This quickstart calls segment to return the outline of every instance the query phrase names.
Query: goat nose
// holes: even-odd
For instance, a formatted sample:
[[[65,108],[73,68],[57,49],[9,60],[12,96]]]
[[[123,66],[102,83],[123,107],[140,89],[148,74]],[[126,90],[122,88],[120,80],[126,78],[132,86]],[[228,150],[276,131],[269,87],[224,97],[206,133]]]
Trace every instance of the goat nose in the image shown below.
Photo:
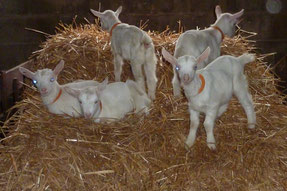
[[[189,80],[189,75],[188,74],[184,74],[183,80],[186,82],[190,81]]]
[[[91,113],[86,113],[85,116],[86,114],[86,118],[91,118]]]
[[[42,88],[41,90],[42,92],[46,92],[48,90],[46,88]]]

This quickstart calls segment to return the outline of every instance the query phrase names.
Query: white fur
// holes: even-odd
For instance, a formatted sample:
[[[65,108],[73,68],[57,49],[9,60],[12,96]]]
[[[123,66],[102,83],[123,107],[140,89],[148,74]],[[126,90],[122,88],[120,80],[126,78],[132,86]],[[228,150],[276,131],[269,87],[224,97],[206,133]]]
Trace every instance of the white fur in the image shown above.
[[[176,44],[174,57],[178,58],[185,55],[189,55],[197,57],[208,47],[211,49],[209,57],[203,62],[198,65],[198,69],[204,68],[207,64],[211,62],[219,56],[220,56],[220,49],[222,38],[221,33],[217,30],[211,27],[215,26],[219,27],[226,36],[233,37],[235,34],[236,24],[238,23],[238,19],[244,12],[243,8],[240,12],[234,14],[226,13],[222,13],[220,6],[216,6],[215,12],[217,17],[216,22],[208,28],[203,30],[189,30],[182,34],[180,36]],[[178,77],[175,71],[172,83],[173,85],[173,90],[174,96],[180,96],[180,86]]]
[[[22,74],[29,78],[33,81],[38,81],[35,85],[40,93],[42,100],[44,105],[48,108],[49,112],[56,114],[66,114],[73,117],[78,117],[82,115],[80,105],[77,99],[69,94],[65,91],[65,87],[78,88],[88,86],[95,86],[99,84],[98,82],[91,80],[81,80],[63,85],[59,85],[57,81],[57,77],[60,72],[64,66],[64,61],[61,61],[54,70],[48,69],[37,70],[35,73],[25,68],[21,67],[20,66],[19,70]],[[54,104],[53,102],[59,94],[61,88],[62,93],[58,100]],[[51,81],[52,77],[55,80]]]
[[[117,120],[122,118],[129,112],[135,111],[136,112],[143,112],[148,114],[148,108],[150,104],[150,100],[144,91],[142,91],[134,81],[128,80],[126,83],[122,82],[117,82],[108,84],[107,77],[106,80],[99,85],[95,87],[88,87],[81,89],[71,88],[67,87],[66,90],[68,92],[73,96],[77,98],[81,104],[82,111],[84,114],[85,118],[93,118],[96,123],[102,120],[108,120],[106,121]]]
[[[114,71],[116,82],[121,80],[122,65],[124,64],[124,60],[130,61],[131,66],[134,77],[136,81],[141,87],[145,91],[145,81],[142,69],[142,65],[144,68],[145,75],[147,82],[148,94],[151,99],[155,99],[155,93],[157,80],[156,73],[156,69],[157,59],[155,53],[154,45],[151,38],[149,37],[147,33],[135,26],[122,23],[113,29],[111,40],[111,46],[114,57]],[[91,11],[95,16],[99,17],[101,21],[101,25],[102,29],[110,32],[113,25],[117,23],[121,22],[118,17],[122,9],[121,5],[116,12],[111,10],[107,10],[102,13],[91,9]]]
[[[194,144],[196,136],[196,132],[199,125],[199,114],[204,112],[206,116],[205,118],[204,125],[207,135],[207,144],[210,149],[216,149],[213,131],[214,125],[216,118],[221,116],[226,111],[229,102],[233,94],[237,97],[244,109],[248,119],[248,128],[255,128],[256,118],[251,95],[248,91],[248,85],[244,73],[244,65],[255,60],[254,56],[250,54],[244,54],[238,57],[228,56],[223,56],[219,57],[203,69],[197,71],[195,66],[207,59],[210,50],[209,47],[197,58],[190,56],[182,56],[177,59],[171,55],[164,49],[162,51],[164,58],[175,66],[179,68],[178,73],[180,80],[189,103],[190,121],[190,130],[186,143],[189,148]],[[205,82],[205,86],[202,92],[198,95],[198,91],[202,84],[199,74],[203,75]]]

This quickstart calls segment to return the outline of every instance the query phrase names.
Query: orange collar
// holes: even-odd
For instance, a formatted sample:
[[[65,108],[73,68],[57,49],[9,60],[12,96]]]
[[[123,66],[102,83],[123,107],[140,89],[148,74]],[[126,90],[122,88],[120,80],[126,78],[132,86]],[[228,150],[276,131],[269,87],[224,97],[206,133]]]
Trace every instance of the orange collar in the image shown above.
[[[203,90],[205,86],[205,80],[202,74],[199,74],[199,77],[202,83],[201,82],[201,86],[198,91],[198,94],[200,94]]]
[[[62,89],[61,88],[57,96],[51,104],[54,104],[60,97],[62,93]]]
[[[122,23],[119,22],[117,23],[115,23],[112,27],[110,31],[110,38],[112,35],[112,33],[115,28],[120,24]]]
[[[213,28],[221,33],[221,38],[222,36],[221,40],[222,42],[225,36],[223,32],[219,27],[214,25],[214,26],[211,27]]]

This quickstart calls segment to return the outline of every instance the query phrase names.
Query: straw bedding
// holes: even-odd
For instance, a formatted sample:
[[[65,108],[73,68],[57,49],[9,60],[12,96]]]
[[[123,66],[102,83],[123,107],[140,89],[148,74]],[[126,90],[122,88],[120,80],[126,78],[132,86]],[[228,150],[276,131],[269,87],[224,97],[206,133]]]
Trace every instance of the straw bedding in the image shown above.
[[[257,60],[247,65],[245,69],[253,99],[257,116],[257,125],[255,130],[247,130],[247,120],[243,109],[235,98],[231,101],[228,111],[216,122],[215,133],[217,144],[217,151],[210,151],[206,144],[206,136],[202,123],[202,118],[195,145],[188,151],[184,149],[184,143],[189,130],[189,115],[187,109],[187,102],[185,98],[175,99],[172,95],[171,79],[173,74],[170,65],[162,61],[160,51],[162,46],[171,52],[180,33],[172,33],[167,30],[162,33],[154,32],[149,32],[154,41],[158,58],[157,74],[158,78],[157,97],[150,111],[150,115],[145,117],[130,114],[124,119],[118,122],[110,124],[97,124],[82,118],[70,118],[49,114],[42,104],[39,95],[28,80],[24,94],[25,99],[14,106],[19,110],[3,124],[2,130],[7,136],[1,140],[0,149],[0,190],[7,190],[283,190],[287,189],[287,107],[282,104],[284,98],[276,89],[277,80],[263,61],[266,55],[257,54]],[[47,67],[52,69],[62,58],[66,62],[64,70],[59,74],[59,83],[70,82],[77,79],[95,79],[101,82],[107,75],[110,81],[114,81],[112,58],[109,42],[109,35],[101,31],[97,25],[71,26],[61,25],[56,35],[51,36],[41,45],[41,49],[32,55],[31,63],[34,70]],[[239,55],[245,52],[257,52],[253,42],[246,37],[254,35],[240,30],[239,35],[231,39],[225,39],[222,46],[223,54]],[[125,64],[123,74],[123,79],[132,78],[129,65]]]

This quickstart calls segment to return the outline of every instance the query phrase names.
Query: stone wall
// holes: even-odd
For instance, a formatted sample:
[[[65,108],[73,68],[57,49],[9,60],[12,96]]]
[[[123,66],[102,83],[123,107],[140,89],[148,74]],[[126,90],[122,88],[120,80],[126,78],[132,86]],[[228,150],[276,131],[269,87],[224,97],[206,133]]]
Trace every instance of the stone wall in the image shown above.
[[[285,24],[287,16],[287,4],[286,0],[281,0],[283,7],[279,14],[271,14],[266,11],[266,0],[172,0],[106,0],[0,0],[0,69],[7,69],[26,61],[33,51],[38,49],[39,43],[45,40],[45,36],[25,29],[26,28],[31,28],[51,34],[54,34],[55,28],[60,21],[67,23],[71,23],[76,14],[78,22],[85,22],[83,18],[87,18],[92,23],[94,18],[89,11],[90,8],[103,10],[108,9],[116,10],[118,6],[123,5],[123,11],[120,17],[121,21],[139,26],[141,20],[144,21],[149,20],[147,29],[163,31],[167,25],[174,30],[178,30],[178,22],[180,19],[185,30],[197,27],[203,28],[209,25],[215,21],[214,8],[217,4],[221,5],[223,11],[234,12],[238,11],[244,8],[245,12],[244,20],[240,25],[244,29],[256,32],[259,34],[254,38],[263,52],[278,52],[278,55],[273,58],[273,63],[287,53],[287,28]]]

